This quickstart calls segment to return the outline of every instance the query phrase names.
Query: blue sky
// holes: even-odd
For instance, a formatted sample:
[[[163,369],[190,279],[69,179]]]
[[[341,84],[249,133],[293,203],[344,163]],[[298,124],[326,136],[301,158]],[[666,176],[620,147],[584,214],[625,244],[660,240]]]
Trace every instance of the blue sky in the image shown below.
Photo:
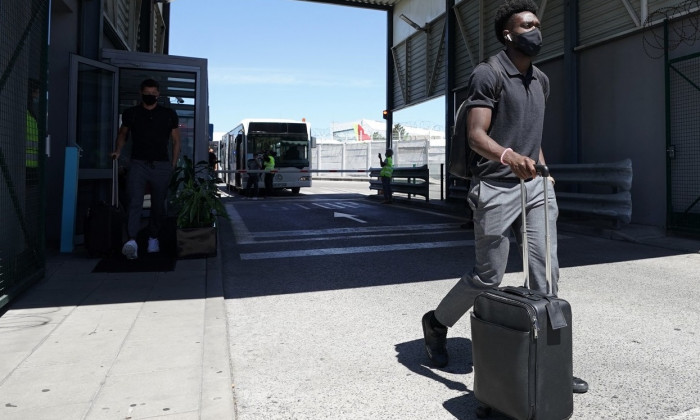
[[[312,124],[312,130],[317,137],[327,137],[332,123],[368,119],[380,120],[385,104],[386,78],[386,12],[351,7],[330,5],[294,0],[176,0],[171,3],[170,55],[204,57],[208,60],[209,84],[210,123],[214,124],[215,139],[245,118],[304,118]],[[444,125],[443,98],[394,113],[394,123],[441,130]]]

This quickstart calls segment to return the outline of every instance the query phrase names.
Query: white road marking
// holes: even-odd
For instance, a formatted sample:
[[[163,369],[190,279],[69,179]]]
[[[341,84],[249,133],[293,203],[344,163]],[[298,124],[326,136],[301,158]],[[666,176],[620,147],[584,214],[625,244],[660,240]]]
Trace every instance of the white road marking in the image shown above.
[[[321,208],[328,209],[334,209],[355,208],[366,207],[357,203],[351,202],[326,202],[322,203],[313,203],[313,205]]]
[[[247,228],[242,218],[235,208],[233,204],[227,204],[225,207],[229,216],[231,224],[233,228],[237,243],[254,243],[254,240],[250,232]]]
[[[342,239],[353,239],[370,238],[380,234],[384,237],[391,237],[449,233],[461,232],[469,232],[460,228],[460,223],[443,223],[400,226],[375,226],[351,228],[338,228],[307,230],[291,230],[281,231],[251,232],[247,227],[243,219],[236,210],[234,204],[226,204],[227,211],[230,217],[237,243],[242,245],[260,243],[278,243],[325,240],[338,240],[338,235],[342,235]],[[359,208],[368,206],[352,200],[334,200],[342,207]],[[308,200],[312,205],[321,207],[328,203],[327,199],[317,203],[312,200]],[[438,213],[422,211],[450,218],[455,218]],[[273,207],[264,203],[263,207]],[[300,202],[296,206],[304,206]]]
[[[257,232],[249,234],[256,239],[263,238],[273,238],[288,237],[338,235],[344,234],[367,233],[393,232],[399,230],[403,232],[410,231],[432,231],[442,229],[449,229],[458,228],[460,224],[452,223],[439,223],[435,224],[426,224],[402,226],[376,226],[345,228],[336,228],[309,230],[291,230],[279,231]]]
[[[675,415],[671,417],[667,417],[666,420],[700,420],[700,407],[698,407],[682,413]]]
[[[350,240],[370,238],[377,238],[377,234],[362,234],[358,235],[352,234],[346,234],[342,236],[305,237],[303,238],[285,239],[255,240],[248,243],[262,244],[281,243],[303,242],[320,241],[338,241],[339,239],[346,240]],[[399,233],[385,233],[381,234],[382,238],[408,236],[415,237],[421,235],[431,235],[462,232],[466,232],[462,229],[455,228],[443,230],[439,229],[431,231]]]
[[[346,254],[367,253],[383,252],[407,250],[422,249],[428,249],[454,247],[473,246],[474,240],[459,241],[433,242],[400,244],[356,247],[332,248],[270,252],[248,253],[244,253],[240,254],[241,260],[253,260],[321,256],[340,255]]]
[[[344,213],[334,212],[334,218],[338,218],[338,217],[342,218],[346,218],[361,223],[368,223],[365,221],[360,219],[356,216]]]

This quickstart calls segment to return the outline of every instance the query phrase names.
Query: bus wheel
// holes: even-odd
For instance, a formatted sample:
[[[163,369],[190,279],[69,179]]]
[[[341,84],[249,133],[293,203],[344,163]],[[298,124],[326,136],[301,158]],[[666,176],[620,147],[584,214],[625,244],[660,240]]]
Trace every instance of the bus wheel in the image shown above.
[[[298,194],[300,191],[300,187],[294,187],[292,188],[291,189],[292,193],[294,194]]]

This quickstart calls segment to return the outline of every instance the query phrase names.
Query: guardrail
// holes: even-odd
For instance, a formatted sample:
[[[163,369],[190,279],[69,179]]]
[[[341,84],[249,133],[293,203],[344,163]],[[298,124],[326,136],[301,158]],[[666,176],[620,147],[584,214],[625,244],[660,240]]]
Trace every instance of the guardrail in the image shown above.
[[[561,211],[575,214],[595,216],[614,220],[615,226],[619,228],[621,223],[626,224],[631,221],[632,207],[631,189],[633,175],[631,159],[626,159],[621,161],[609,163],[585,164],[556,164],[548,165],[551,174],[555,180],[555,188],[558,206]]]
[[[414,195],[424,196],[426,201],[429,201],[429,172],[428,165],[424,165],[419,167],[395,167],[393,170],[391,184],[393,192],[407,194],[409,199]],[[382,183],[379,177],[381,168],[370,168],[370,184],[369,188],[372,190],[382,190]]]

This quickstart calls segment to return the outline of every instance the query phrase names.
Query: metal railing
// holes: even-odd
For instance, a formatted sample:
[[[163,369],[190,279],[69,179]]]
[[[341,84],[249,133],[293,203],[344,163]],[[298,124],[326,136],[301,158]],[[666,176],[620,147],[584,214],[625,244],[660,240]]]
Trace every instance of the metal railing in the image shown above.
[[[633,175],[631,159],[626,159],[621,161],[609,163],[583,164],[558,164],[548,165],[551,173],[555,180],[555,188],[558,206],[561,211],[581,215],[585,215],[612,219],[616,227],[631,222],[632,208],[631,188]]]
[[[428,165],[424,165],[419,167],[394,167],[392,175],[391,185],[393,193],[400,193],[407,194],[409,199],[414,195],[419,195],[425,197],[425,201],[429,201],[429,172]],[[382,168],[370,168],[370,184],[369,188],[372,190],[383,190],[382,182],[378,178]]]

